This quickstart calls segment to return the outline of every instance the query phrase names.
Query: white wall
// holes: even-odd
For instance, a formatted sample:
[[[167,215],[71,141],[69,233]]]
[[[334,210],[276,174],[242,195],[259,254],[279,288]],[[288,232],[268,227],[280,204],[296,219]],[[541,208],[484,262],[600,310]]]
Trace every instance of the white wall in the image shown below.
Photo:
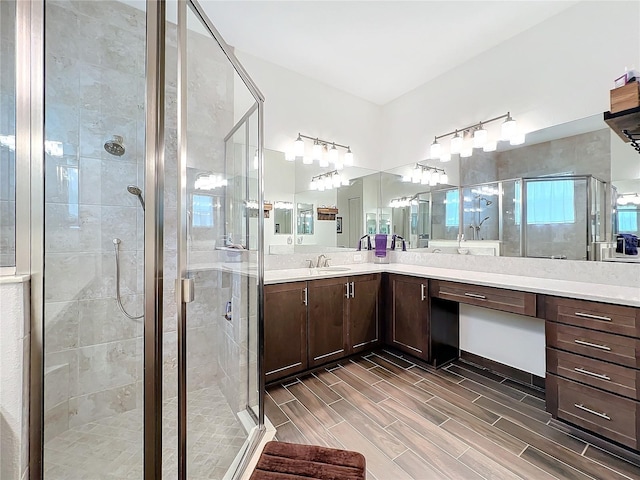
[[[374,104],[317,81],[240,51],[236,51],[237,57],[265,96],[265,148],[283,151],[295,140],[295,136],[300,133],[321,138],[350,146],[354,154],[354,165],[377,169],[380,162],[379,142],[382,122],[382,108]],[[308,143],[309,151],[312,143]]]
[[[29,386],[30,346],[29,287],[28,277],[0,278],[0,360],[0,479],[5,480],[16,480],[28,478],[29,422]]]
[[[623,73],[626,65],[640,67],[640,2],[588,1],[576,5],[474,58],[465,64],[444,74],[408,93],[383,107],[384,153],[383,168],[387,169],[425,158],[428,147],[434,136],[510,111],[524,131],[531,131],[609,110],[609,91],[613,86],[613,80]]]

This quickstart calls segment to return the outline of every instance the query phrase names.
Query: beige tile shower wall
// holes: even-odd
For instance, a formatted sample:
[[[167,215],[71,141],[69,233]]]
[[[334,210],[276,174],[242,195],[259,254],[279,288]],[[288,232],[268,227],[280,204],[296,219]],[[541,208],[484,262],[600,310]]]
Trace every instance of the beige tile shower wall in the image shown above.
[[[140,400],[142,376],[142,321],[126,319],[119,311],[115,301],[115,262],[113,238],[121,239],[121,289],[124,305],[130,313],[138,315],[142,312],[143,218],[138,200],[125,190],[129,183],[143,187],[145,77],[145,13],[117,2],[64,2],[50,1],[46,3],[45,61],[46,75],[45,120],[45,140],[62,143],[62,154],[46,154],[45,163],[45,439],[49,439],[67,428],[81,425],[94,419],[133,409]],[[102,146],[111,135],[124,136],[125,154],[119,157],[108,154]]]

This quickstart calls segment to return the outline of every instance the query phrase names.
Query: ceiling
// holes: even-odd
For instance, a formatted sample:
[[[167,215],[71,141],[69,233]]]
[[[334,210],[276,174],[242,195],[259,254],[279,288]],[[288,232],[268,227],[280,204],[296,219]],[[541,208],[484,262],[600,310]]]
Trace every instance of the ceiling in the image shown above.
[[[348,1],[230,1],[200,0],[201,5],[227,42],[237,49],[377,104],[383,105],[489,49],[574,5],[575,1]]]

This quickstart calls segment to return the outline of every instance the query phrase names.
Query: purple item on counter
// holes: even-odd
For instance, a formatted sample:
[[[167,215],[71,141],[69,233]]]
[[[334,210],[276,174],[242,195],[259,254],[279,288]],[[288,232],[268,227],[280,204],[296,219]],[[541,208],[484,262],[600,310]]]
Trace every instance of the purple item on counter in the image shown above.
[[[387,238],[387,234],[375,234],[375,257],[386,257]]]

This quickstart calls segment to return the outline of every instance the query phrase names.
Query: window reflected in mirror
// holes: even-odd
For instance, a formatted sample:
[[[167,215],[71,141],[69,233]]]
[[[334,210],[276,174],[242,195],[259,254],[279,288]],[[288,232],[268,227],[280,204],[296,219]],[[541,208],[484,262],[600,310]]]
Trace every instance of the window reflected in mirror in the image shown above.
[[[289,235],[293,233],[293,203],[276,201],[274,204],[274,233],[277,234]]]
[[[297,205],[297,235],[312,235],[314,232],[314,219],[313,204],[299,203]]]

